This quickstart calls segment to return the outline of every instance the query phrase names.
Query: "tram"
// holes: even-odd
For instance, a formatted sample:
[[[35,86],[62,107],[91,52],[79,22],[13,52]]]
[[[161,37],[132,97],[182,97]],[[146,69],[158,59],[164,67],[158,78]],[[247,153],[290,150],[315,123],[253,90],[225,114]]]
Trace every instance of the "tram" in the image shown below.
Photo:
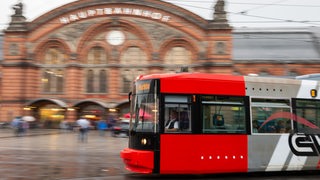
[[[133,90],[130,96],[131,104],[131,115],[129,143],[127,147],[119,153],[127,169],[136,173],[176,174],[204,174],[227,173],[319,170],[320,166],[320,97],[318,93],[320,86],[320,82],[311,80],[303,80],[284,78],[223,75],[219,74],[191,73],[178,73],[176,74],[157,74],[141,76],[135,81]],[[166,124],[174,114],[177,120],[171,121],[175,123],[170,127]]]

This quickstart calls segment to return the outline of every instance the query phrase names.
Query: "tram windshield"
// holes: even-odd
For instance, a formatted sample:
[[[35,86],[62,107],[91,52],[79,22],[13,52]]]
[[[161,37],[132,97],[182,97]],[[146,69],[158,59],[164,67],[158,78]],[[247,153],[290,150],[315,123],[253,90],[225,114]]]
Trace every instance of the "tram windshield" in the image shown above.
[[[136,93],[132,95],[132,111],[131,130],[137,132],[154,132],[154,133],[158,132],[158,124],[159,119],[158,112],[159,112],[158,107],[159,107],[158,102],[159,102],[158,97],[156,93],[155,81],[142,81],[136,83],[136,90],[135,88]]]

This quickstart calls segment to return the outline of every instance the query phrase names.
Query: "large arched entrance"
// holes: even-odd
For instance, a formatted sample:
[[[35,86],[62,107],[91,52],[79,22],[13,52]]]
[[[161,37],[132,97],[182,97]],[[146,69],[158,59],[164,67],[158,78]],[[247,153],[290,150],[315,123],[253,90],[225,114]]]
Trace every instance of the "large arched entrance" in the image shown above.
[[[29,115],[35,117],[36,121],[31,123],[31,127],[52,128],[59,128],[59,126],[60,122],[64,120],[66,115],[67,105],[64,101],[56,99],[37,99],[27,103],[25,107],[24,106],[25,115]]]
[[[95,127],[96,127],[97,121],[103,119],[107,120],[108,119],[107,115],[107,111],[109,108],[109,107],[106,103],[96,100],[83,100],[85,101],[81,101],[75,104],[74,107],[76,111],[76,119],[79,119],[80,117],[84,117],[90,121],[92,126]]]

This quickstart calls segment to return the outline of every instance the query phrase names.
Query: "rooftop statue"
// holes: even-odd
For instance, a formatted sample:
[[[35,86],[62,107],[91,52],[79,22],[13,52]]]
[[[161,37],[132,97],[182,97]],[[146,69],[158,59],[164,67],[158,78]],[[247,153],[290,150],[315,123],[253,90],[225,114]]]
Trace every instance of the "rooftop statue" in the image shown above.
[[[14,15],[18,16],[22,16],[23,9],[23,5],[21,2],[13,6],[14,11],[15,9],[15,14]]]
[[[225,4],[224,0],[218,0],[215,6],[214,7],[215,13],[225,13],[224,6],[225,8]]]

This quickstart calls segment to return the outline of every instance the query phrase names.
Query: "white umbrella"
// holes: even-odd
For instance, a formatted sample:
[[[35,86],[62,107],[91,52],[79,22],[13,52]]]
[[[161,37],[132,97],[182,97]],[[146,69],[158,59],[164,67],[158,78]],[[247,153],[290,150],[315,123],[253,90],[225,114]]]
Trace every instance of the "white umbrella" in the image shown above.
[[[88,120],[84,119],[79,119],[78,121],[77,119],[77,123],[80,127],[81,125],[81,128],[88,128],[90,126],[90,122]]]
[[[35,121],[35,118],[32,116],[24,116],[23,115],[22,120],[30,122],[33,121]]]

